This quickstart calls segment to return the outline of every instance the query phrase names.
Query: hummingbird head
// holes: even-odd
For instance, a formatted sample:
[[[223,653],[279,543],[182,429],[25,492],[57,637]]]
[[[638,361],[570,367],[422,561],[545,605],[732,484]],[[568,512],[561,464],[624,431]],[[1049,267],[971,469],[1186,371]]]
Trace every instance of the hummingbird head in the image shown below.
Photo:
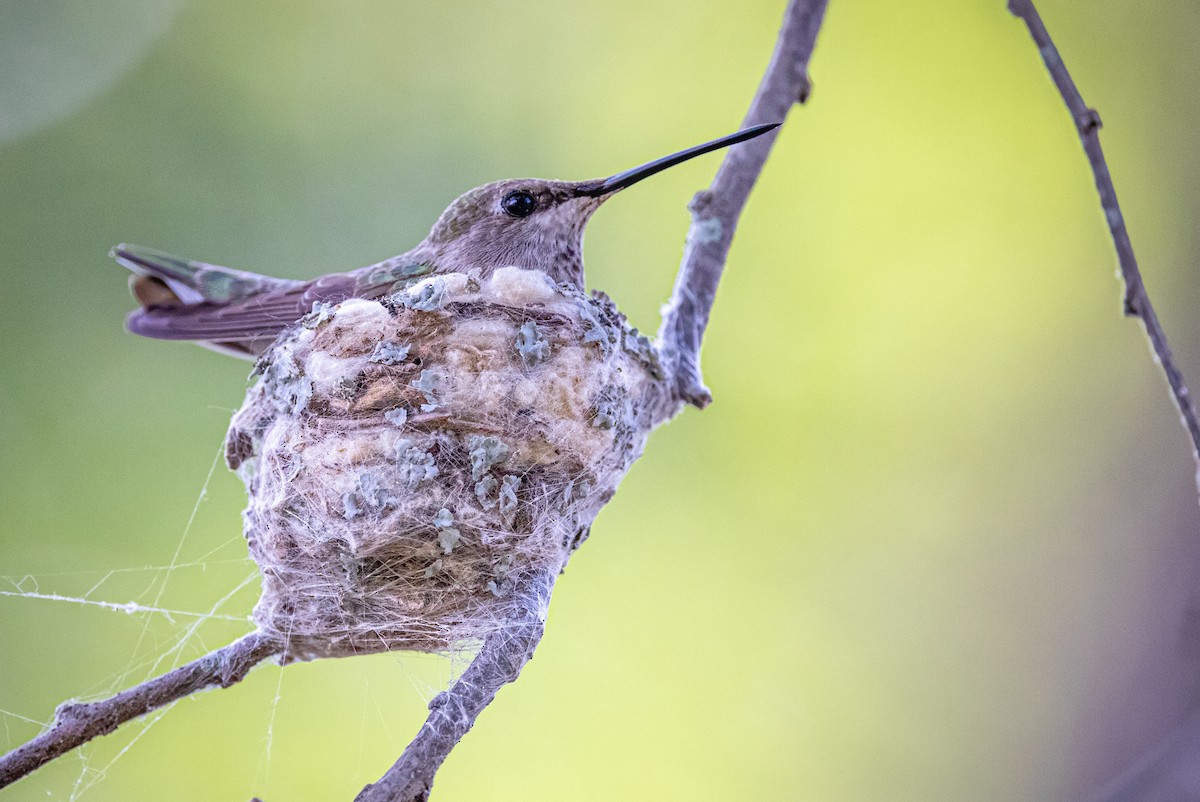
[[[470,190],[454,201],[440,216],[421,247],[432,251],[422,260],[432,262],[440,271],[477,270],[485,277],[497,268],[510,265],[543,270],[556,281],[573,281],[582,285],[582,237],[586,223],[605,198],[576,194],[576,183],[539,179],[511,179],[491,183]]]
[[[777,127],[777,123],[748,128],[731,135],[666,156],[603,179],[575,182],[538,179],[508,179],[480,186],[460,196],[442,214],[419,249],[421,260],[431,263],[440,271],[475,270],[486,276],[499,267],[511,265],[542,270],[554,280],[583,285],[582,240],[586,224],[597,208],[614,194],[643,179],[696,156],[761,135]]]

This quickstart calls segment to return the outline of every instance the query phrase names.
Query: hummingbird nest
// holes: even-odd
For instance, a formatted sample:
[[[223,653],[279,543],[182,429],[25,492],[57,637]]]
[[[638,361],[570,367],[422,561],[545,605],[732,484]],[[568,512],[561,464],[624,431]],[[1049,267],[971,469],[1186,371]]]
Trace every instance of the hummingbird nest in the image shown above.
[[[482,280],[460,272],[426,277],[377,300],[349,299],[337,305],[322,304],[282,333],[258,362],[258,381],[231,423],[226,445],[227,461],[246,482],[250,501],[243,517],[250,553],[262,571],[263,591],[253,617],[262,631],[285,644],[284,662],[394,650],[444,651],[482,638],[503,623],[517,577],[531,569],[560,571],[588,533],[592,521],[643,448],[649,431],[679,409],[662,379],[655,351],[602,294],[589,297],[571,283],[556,284],[542,271],[505,266]]]

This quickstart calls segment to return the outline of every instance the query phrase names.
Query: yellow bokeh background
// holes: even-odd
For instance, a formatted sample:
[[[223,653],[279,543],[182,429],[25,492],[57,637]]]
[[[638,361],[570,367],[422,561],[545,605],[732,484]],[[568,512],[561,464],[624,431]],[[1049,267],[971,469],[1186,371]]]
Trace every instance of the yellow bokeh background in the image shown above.
[[[717,401],[705,412],[690,410],[657,434],[558,585],[544,643],[518,683],[505,689],[445,765],[433,791],[436,800],[1071,800],[1112,778],[1183,717],[1200,690],[1200,637],[1193,589],[1200,585],[1200,517],[1187,442],[1137,323],[1121,318],[1112,250],[1076,133],[1025,31],[1000,0],[939,0],[923,4],[833,0],[812,64],[813,99],[789,117],[739,227],[706,341],[703,369]],[[256,593],[240,532],[241,484],[214,461],[249,366],[188,345],[140,340],[120,330],[131,301],[107,248],[126,240],[229,266],[297,278],[362,266],[411,247],[459,192],[499,177],[598,177],[736,129],[772,50],[783,0],[615,0],[606,3],[236,2],[229,0],[0,3],[0,569],[0,748],[32,738],[62,699],[101,697],[241,635]],[[3,792],[0,799],[347,800],[391,765],[461,661],[399,654],[260,669],[235,688],[199,695],[67,756]],[[1200,385],[1197,260],[1200,6],[1042,0],[1042,12],[1085,96],[1104,117],[1103,139],[1147,283],[1187,376]],[[588,277],[649,331],[672,283],[688,221],[685,202],[712,178],[717,155],[668,171],[617,198],[595,217],[587,237]],[[31,594],[161,607],[174,615],[134,614]]]

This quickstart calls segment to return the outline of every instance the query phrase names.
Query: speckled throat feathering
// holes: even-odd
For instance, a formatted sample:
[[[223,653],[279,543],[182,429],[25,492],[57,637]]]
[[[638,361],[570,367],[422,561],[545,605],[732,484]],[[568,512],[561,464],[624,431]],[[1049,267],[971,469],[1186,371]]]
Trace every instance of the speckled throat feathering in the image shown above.
[[[282,645],[283,662],[402,649],[442,652],[484,638],[508,621],[513,592],[524,576],[559,572],[642,449],[651,430],[678,412],[683,403],[665,380],[654,346],[630,326],[605,295],[583,293],[582,236],[588,219],[604,200],[641,179],[702,153],[749,139],[777,126],[750,128],[601,180],[573,182],[522,179],[496,182],[469,191],[451,204],[417,248],[375,265],[306,282],[271,278],[178,258],[135,246],[119,245],[113,255],[134,272],[132,288],[142,307],[128,318],[130,331],[152,337],[190,340],[257,361],[257,380],[229,428],[226,455],[249,489],[244,534],[262,574],[263,593],[253,615],[260,631]]]

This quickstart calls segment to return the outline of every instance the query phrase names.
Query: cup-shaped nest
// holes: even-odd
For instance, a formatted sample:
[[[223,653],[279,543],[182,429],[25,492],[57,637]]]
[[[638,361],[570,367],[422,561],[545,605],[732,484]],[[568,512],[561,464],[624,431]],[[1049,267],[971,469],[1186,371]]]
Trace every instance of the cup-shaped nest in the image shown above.
[[[226,459],[246,482],[250,501],[243,518],[250,552],[262,571],[263,593],[253,615],[259,628],[286,643],[286,661],[404,649],[440,652],[481,638],[504,623],[516,579],[526,570],[560,570],[641,450],[651,429],[679,409],[660,376],[655,350],[601,294],[590,298],[572,285],[555,285],[543,272],[509,267],[480,280],[461,273],[431,276],[377,300],[350,299],[334,306],[322,304],[280,336],[259,363],[259,378],[230,424]]]

